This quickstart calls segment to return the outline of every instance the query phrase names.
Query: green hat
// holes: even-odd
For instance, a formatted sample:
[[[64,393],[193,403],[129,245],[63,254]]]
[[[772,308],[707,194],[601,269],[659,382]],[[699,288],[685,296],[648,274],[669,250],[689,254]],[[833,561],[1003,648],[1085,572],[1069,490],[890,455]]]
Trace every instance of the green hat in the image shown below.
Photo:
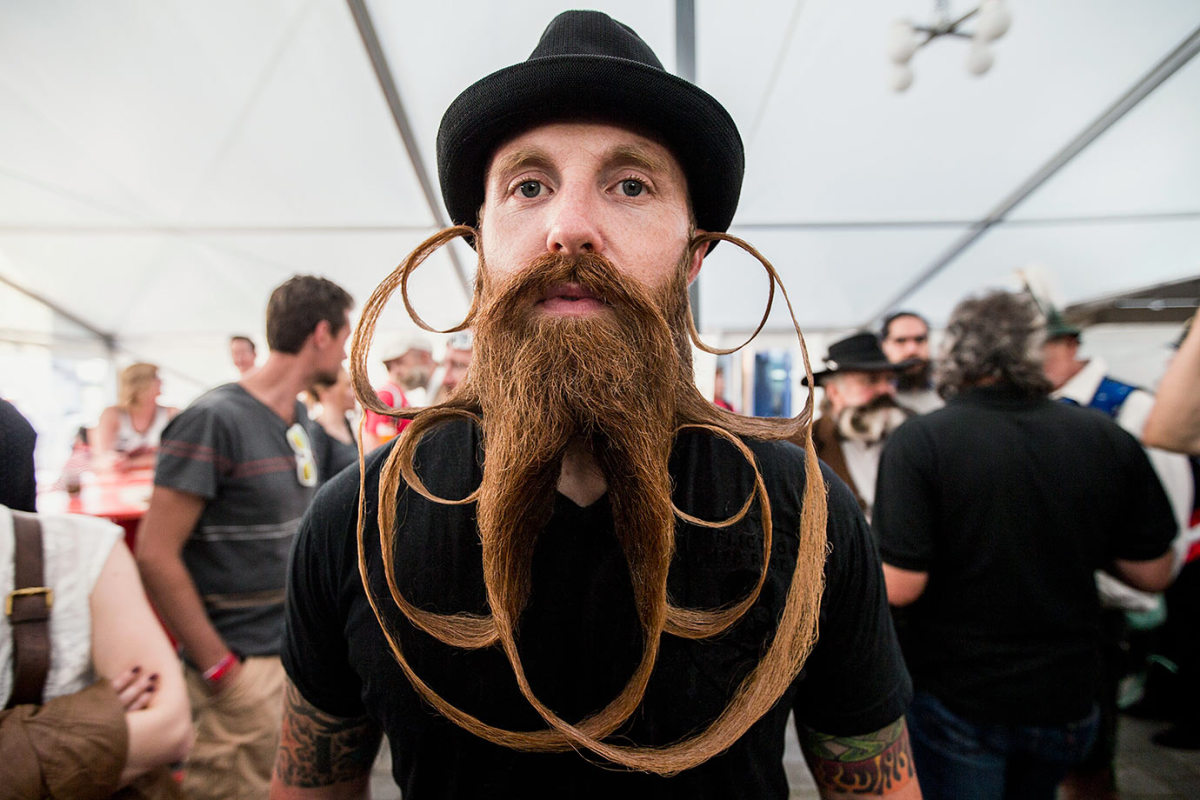
[[[1081,329],[1068,322],[1061,313],[1051,302],[1040,299],[1026,279],[1023,284],[1025,290],[1045,317],[1046,327],[1046,341],[1062,338],[1071,337],[1079,339],[1081,335]]]
[[[1081,332],[1080,328],[1068,322],[1054,306],[1046,304],[1046,341],[1067,337],[1080,338]]]

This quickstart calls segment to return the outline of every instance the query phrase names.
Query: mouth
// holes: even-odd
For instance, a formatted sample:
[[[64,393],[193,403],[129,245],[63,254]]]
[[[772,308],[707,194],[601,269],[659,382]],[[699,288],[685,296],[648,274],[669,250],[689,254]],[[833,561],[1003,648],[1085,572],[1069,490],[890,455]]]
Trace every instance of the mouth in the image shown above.
[[[577,316],[592,313],[605,307],[606,303],[599,297],[584,287],[576,283],[564,283],[551,286],[545,293],[537,305],[545,313],[560,316]]]

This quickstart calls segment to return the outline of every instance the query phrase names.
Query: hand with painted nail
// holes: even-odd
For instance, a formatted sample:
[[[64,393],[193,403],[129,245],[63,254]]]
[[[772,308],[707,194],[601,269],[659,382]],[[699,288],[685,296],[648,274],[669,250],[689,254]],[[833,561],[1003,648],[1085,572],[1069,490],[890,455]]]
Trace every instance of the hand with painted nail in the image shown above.
[[[112,684],[126,712],[140,710],[149,707],[158,686],[159,677],[157,673],[148,673],[139,666],[134,666],[113,680]]]

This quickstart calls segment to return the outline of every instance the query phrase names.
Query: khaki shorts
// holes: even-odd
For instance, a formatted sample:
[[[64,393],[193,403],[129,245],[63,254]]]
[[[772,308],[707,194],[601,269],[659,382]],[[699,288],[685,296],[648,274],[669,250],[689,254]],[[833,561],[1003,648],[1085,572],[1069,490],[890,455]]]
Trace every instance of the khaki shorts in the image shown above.
[[[196,735],[185,773],[183,787],[187,796],[193,800],[266,800],[279,737],[285,679],[285,674],[278,657],[252,657],[245,660],[235,682],[216,696],[210,696],[201,674],[190,668],[185,670]]]

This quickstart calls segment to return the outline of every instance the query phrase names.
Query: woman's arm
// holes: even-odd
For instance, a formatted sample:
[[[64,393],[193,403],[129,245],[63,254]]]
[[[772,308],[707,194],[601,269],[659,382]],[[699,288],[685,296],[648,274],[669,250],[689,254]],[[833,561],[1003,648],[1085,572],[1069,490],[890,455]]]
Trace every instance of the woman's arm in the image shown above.
[[[97,460],[112,460],[115,456],[114,447],[118,430],[120,409],[115,406],[110,406],[103,411],[93,432],[92,440],[90,444],[93,455]]]
[[[180,664],[146,598],[132,557],[122,540],[118,540],[106,560],[91,596],[93,663],[99,676],[117,680],[136,666],[147,679],[155,674],[153,696],[146,708],[126,712],[126,720],[129,730],[129,749],[121,783],[128,782],[154,767],[179,761],[186,756],[192,741],[191,717]]]

